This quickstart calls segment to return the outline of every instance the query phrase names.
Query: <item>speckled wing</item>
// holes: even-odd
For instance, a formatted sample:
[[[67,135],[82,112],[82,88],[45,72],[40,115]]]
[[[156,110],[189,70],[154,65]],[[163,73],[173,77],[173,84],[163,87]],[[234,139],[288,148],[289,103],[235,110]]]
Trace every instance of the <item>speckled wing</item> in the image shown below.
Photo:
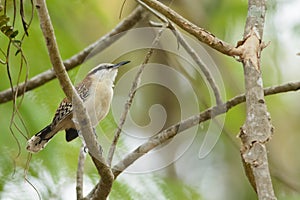
[[[72,113],[73,109],[72,103],[66,98],[64,98],[57,109],[54,117],[53,120],[52,126],[54,127],[60,122],[68,116],[69,116],[70,113]],[[88,89],[89,85],[87,85],[88,81],[87,78],[85,79],[75,87],[80,97],[84,102],[89,95],[89,91]]]
[[[57,109],[52,122],[52,127],[54,127],[65,118],[73,111],[72,103],[66,98],[64,98],[62,102],[60,104],[58,108],[59,109]]]

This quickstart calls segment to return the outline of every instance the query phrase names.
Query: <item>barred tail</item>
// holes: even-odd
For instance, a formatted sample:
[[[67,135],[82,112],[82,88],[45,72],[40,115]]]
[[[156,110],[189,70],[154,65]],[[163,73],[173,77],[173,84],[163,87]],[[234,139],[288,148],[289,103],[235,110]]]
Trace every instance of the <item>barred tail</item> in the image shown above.
[[[52,132],[52,129],[50,125],[48,125],[43,129],[32,137],[32,138],[28,140],[26,149],[30,152],[33,153],[39,152],[41,150],[45,147],[49,140],[53,137],[55,133]]]

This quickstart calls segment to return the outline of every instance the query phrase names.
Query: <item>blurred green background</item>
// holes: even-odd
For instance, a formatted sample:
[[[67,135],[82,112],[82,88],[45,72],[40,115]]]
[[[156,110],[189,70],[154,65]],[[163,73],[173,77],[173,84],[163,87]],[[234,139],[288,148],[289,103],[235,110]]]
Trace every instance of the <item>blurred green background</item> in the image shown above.
[[[172,146],[171,151],[175,154],[162,154],[148,162],[163,163],[164,167],[157,167],[152,163],[145,164],[146,170],[140,169],[138,173],[134,173],[135,167],[121,175],[113,185],[111,199],[203,199],[207,200],[228,199],[256,199],[256,195],[248,182],[243,170],[239,150],[240,141],[236,136],[245,119],[245,107],[242,103],[217,120],[225,123],[221,132],[215,133],[210,127],[220,128],[217,124],[204,123],[193,129],[197,134],[191,138],[193,134],[182,137],[182,143],[187,140],[188,147]],[[28,154],[25,149],[27,139],[15,128],[10,129],[13,107],[12,101],[0,105],[0,199],[38,199],[37,193],[24,178],[25,174],[30,183],[38,190],[43,199],[75,199],[75,181],[78,154],[81,144],[79,139],[67,144],[62,132],[54,137],[44,150],[33,155],[26,173]],[[279,199],[300,199],[300,160],[298,156],[300,140],[299,132],[300,128],[299,93],[295,92],[265,97],[276,133],[268,144],[270,169],[276,194]],[[65,1],[53,0],[48,2],[48,7],[55,31],[62,58],[69,58],[114,28],[120,20],[119,15],[123,1],[104,1],[88,0]],[[297,9],[300,5],[296,0],[278,1],[269,1],[263,40],[271,42],[262,54],[262,65],[264,85],[270,86],[300,79],[299,65],[299,30],[300,15]],[[189,0],[163,1],[187,19],[211,32],[218,37],[234,45],[242,39],[247,10],[247,1],[233,0]],[[167,88],[155,84],[142,86],[138,91],[131,112],[131,116],[138,126],[145,126],[157,117],[166,116],[165,123],[160,127],[163,129],[181,120],[182,116],[180,97]],[[64,95],[56,79],[38,88],[26,93],[19,110],[25,127],[18,116],[13,119],[20,129],[23,134],[31,136],[50,123],[57,107]],[[191,115],[211,106],[214,102],[211,92],[202,76],[185,60],[174,53],[163,51],[171,46],[179,52],[176,41],[170,33],[161,38],[160,50],[156,50],[150,62],[163,64],[172,67],[187,80],[194,90],[185,92],[186,98],[196,98],[198,110],[194,110]],[[126,39],[118,41],[110,48],[97,57],[95,62],[114,62],[121,60],[131,60],[131,64],[125,68],[121,69],[117,78],[116,89],[123,76],[129,73],[131,77],[136,67],[142,63],[148,49],[130,49],[134,43],[137,47],[143,40],[152,41],[151,36],[133,34]],[[27,68],[23,67],[21,77],[22,82],[28,69],[29,78],[51,68],[44,40],[41,33],[37,16],[34,11],[34,18],[29,30],[29,37],[24,37],[23,50],[27,60]],[[244,92],[244,86],[242,65],[234,60],[204,46],[216,66],[217,81],[224,90],[222,94],[224,100]],[[107,118],[101,122],[97,129],[100,142],[104,147],[105,155],[119,119],[113,107]],[[88,157],[85,165],[84,194],[88,193],[97,182],[99,177],[91,161]],[[126,141],[126,137],[121,137],[115,163],[139,144]],[[11,48],[10,69],[13,82],[15,85],[20,69],[20,58],[14,55],[16,50]],[[206,136],[217,135],[216,143],[206,156],[199,158],[199,151]],[[10,87],[5,65],[0,65],[0,92]],[[113,106],[122,108],[128,91],[121,89],[115,95]],[[81,81],[80,71],[93,66],[83,65],[68,72],[73,82]],[[167,80],[172,79],[154,70],[144,74],[144,79],[151,80],[157,79]],[[122,18],[128,15],[137,4],[127,0],[122,13]],[[8,40],[1,32],[0,37],[0,49],[6,51]],[[181,92],[186,90],[179,79],[174,85]],[[25,0],[26,17],[30,17],[30,2]],[[17,16],[16,29],[22,31],[20,17]],[[143,20],[135,27],[145,27],[149,24]],[[163,115],[159,109],[150,106],[160,104],[164,109]],[[119,55],[117,49],[128,48],[126,53]],[[8,15],[13,14],[11,1],[8,5]],[[148,132],[137,132],[147,138]],[[206,60],[207,55],[201,54],[201,58]],[[130,82],[126,82],[126,87],[130,88]],[[165,164],[164,160],[174,161]],[[128,130],[135,130],[128,125]],[[6,58],[1,54],[0,59]]]

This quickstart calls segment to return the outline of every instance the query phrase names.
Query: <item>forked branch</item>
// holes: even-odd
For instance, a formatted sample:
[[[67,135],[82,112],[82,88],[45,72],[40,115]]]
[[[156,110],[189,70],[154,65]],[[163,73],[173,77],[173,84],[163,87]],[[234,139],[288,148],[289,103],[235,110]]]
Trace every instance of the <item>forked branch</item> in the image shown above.
[[[73,110],[76,115],[76,119],[78,126],[90,155],[101,177],[101,180],[99,186],[94,195],[97,196],[97,199],[106,199],[106,198],[110,192],[112,186],[113,176],[111,169],[107,165],[102,155],[101,148],[97,141],[96,137],[93,131],[89,117],[81,99],[72,84],[65,68],[62,61],[56,40],[53,27],[50,18],[46,4],[45,0],[36,0],[36,9],[37,9],[41,27],[47,46],[48,51],[51,62],[56,75],[63,90],[69,100],[72,101]]]

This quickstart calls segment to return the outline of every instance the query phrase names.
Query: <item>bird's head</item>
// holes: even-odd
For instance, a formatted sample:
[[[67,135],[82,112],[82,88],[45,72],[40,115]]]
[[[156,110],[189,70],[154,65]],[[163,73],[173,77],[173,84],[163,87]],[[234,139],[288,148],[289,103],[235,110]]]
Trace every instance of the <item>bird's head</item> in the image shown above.
[[[123,61],[116,64],[106,63],[104,63],[100,64],[94,68],[89,72],[87,76],[95,78],[99,80],[109,79],[112,81],[114,81],[117,74],[118,70],[119,67],[129,63],[131,61]]]

